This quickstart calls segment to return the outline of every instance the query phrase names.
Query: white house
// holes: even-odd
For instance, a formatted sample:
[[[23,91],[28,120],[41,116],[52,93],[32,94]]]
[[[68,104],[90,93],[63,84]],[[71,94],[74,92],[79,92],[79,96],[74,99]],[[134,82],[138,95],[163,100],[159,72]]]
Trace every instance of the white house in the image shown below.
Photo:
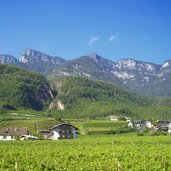
[[[165,131],[169,131],[167,132],[171,133],[171,121],[167,120],[161,120],[157,121],[156,129],[158,130]]]
[[[0,140],[16,140],[15,137],[6,135],[0,135]]]
[[[26,128],[4,128],[0,130],[0,140],[15,140],[21,136],[22,134],[26,134],[27,136],[28,132],[28,129]]]
[[[77,138],[78,136],[77,130],[79,129],[69,124],[62,123],[62,124],[55,125],[52,127],[48,129],[50,130],[42,130],[41,132],[44,139],[50,139],[55,140],[64,139],[68,139]]]
[[[137,127],[137,128],[143,130],[141,129],[148,128],[152,128],[152,125],[150,121],[141,121],[133,124]]]

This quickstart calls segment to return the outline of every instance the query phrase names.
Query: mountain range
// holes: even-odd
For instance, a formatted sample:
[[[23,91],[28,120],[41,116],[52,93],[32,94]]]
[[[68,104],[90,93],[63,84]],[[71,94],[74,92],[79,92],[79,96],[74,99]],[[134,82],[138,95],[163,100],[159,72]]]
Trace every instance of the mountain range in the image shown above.
[[[171,97],[171,60],[166,61],[163,65],[156,64],[142,61],[138,61],[134,59],[122,59],[117,62],[112,61],[104,58],[94,53],[87,55],[71,60],[67,61],[59,57],[52,57],[50,56],[32,49],[26,49],[18,60],[11,55],[0,55],[0,63],[7,64],[15,65],[26,69],[44,74],[48,79],[55,79],[62,76],[74,76],[85,77],[94,80],[99,80],[114,84],[123,88],[127,90],[146,95],[150,96]]]
[[[81,77],[61,77],[55,80],[47,81],[45,77],[38,73],[33,72],[14,66],[4,64],[0,64],[0,114],[7,114],[12,111],[24,110],[33,111],[31,110],[41,111],[45,112],[47,116],[74,118],[88,118],[92,119],[105,118],[109,117],[111,115],[116,115],[121,117],[126,116],[133,118],[141,119],[146,118],[155,118],[160,119],[165,118],[170,118],[171,114],[171,100],[167,99],[149,98],[145,96],[141,96],[134,93],[127,92],[120,88],[111,84],[106,83],[102,81],[96,81]]]

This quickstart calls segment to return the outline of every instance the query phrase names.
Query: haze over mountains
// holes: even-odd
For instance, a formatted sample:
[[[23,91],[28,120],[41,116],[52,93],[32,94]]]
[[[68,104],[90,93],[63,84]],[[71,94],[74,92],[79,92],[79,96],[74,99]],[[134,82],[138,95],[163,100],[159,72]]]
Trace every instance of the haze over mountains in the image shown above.
[[[133,59],[121,59],[116,63],[110,60],[104,58],[94,53],[90,55],[83,56],[69,61],[67,61],[59,57],[52,57],[49,55],[44,54],[35,50],[30,49],[26,49],[19,59],[19,60],[10,55],[0,55],[0,63],[16,65],[29,70],[37,72],[42,73],[49,79],[56,78],[60,76],[77,76],[86,77],[95,80],[100,80],[114,84],[131,91],[137,92],[144,95],[155,96],[167,97],[171,97],[171,60],[167,61],[162,65],[155,64],[143,61],[137,61]]]

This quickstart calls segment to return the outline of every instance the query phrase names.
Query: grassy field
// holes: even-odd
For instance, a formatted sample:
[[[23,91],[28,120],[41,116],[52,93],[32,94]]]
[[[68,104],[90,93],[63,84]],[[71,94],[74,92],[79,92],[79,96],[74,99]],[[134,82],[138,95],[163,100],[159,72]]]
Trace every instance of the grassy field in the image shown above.
[[[47,112],[38,111],[30,110],[6,110],[6,112],[4,114],[0,112],[0,121],[7,120],[27,120],[38,119],[47,118],[48,116]]]
[[[91,121],[80,122],[78,125],[79,128],[81,133],[84,134],[90,134],[88,135],[95,134],[108,134],[112,133],[111,134],[120,130],[124,130],[122,129],[127,126],[127,122],[123,121],[116,121],[100,120],[89,120]]]
[[[0,144],[0,170],[11,171],[26,171],[24,170],[31,171],[48,170],[55,171],[122,171],[171,171],[171,136],[145,137],[139,137],[128,134],[122,134],[122,136],[110,135],[91,135],[81,136],[77,139],[70,140],[52,141],[7,141],[9,142],[1,141]]]

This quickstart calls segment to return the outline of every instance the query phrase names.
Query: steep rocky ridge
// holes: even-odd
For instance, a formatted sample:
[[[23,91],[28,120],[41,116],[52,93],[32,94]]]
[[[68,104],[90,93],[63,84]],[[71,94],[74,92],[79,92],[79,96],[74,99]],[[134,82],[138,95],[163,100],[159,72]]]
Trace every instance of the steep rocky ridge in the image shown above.
[[[29,70],[34,71],[41,73],[42,73],[47,70],[51,68],[55,65],[64,63],[65,61],[65,60],[59,57],[52,57],[43,53],[37,51],[32,49],[26,49],[22,55],[19,59],[20,62],[25,64],[25,68]]]
[[[59,57],[52,57],[41,52],[28,48],[23,52],[23,53],[19,59],[18,61],[15,57],[14,57],[10,55],[0,55],[0,63],[5,64],[9,64],[19,66],[23,68],[28,70],[37,72],[42,73],[46,71],[59,64],[59,65],[64,63],[65,61],[65,60]]]
[[[8,64],[15,65],[19,65],[19,61],[14,57],[10,55],[0,55],[0,63],[3,64]]]

